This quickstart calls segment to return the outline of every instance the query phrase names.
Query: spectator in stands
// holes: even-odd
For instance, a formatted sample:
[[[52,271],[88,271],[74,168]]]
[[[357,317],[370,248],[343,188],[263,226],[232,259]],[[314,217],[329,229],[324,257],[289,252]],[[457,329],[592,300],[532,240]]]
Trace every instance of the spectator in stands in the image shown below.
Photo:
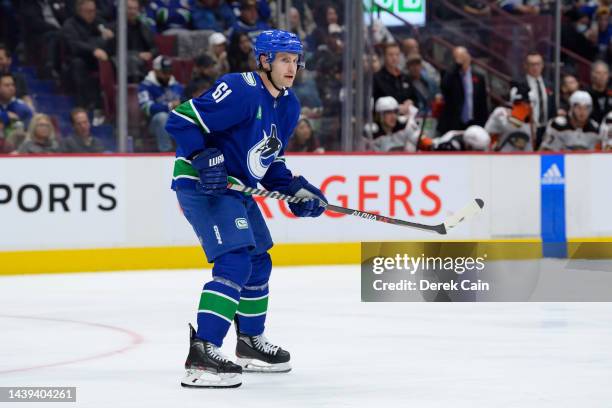
[[[213,33],[209,38],[208,55],[213,59],[216,71],[218,76],[221,76],[229,72],[230,70],[227,51],[227,40],[225,36],[221,33]]]
[[[574,9],[573,8],[570,12],[566,13],[567,21],[562,26],[561,38],[562,46],[579,55],[589,60],[593,60],[597,52],[597,47],[590,41],[586,38],[585,34],[588,29],[589,21],[589,17],[586,15]],[[569,63],[571,60],[563,54],[564,61]]]
[[[108,61],[109,40],[114,39],[114,33],[103,25],[103,21],[97,17],[96,3],[92,0],[76,0],[76,15],[67,19],[63,27],[63,35],[68,47],[68,58],[67,62],[69,74],[66,80],[68,86],[72,85],[77,104],[88,109],[95,109],[101,106],[100,90],[98,80],[92,77],[99,72],[98,61]]]
[[[315,77],[315,72],[301,69],[297,71],[295,80],[292,89],[300,102],[302,108],[302,112],[306,115],[321,107],[322,103],[318,93],[317,84]]]
[[[156,139],[159,152],[168,152],[173,150],[172,139],[165,129],[165,125],[170,111],[179,104],[184,91],[183,86],[176,81],[172,74],[172,60],[163,56],[157,56],[153,62],[153,70],[149,72],[145,78],[140,84],[138,90],[139,103],[142,111],[146,114],[149,119],[149,131]]]
[[[597,48],[597,58],[607,60],[610,53],[610,49],[612,38],[612,25],[610,21],[610,11],[609,7],[601,7],[597,9],[591,28],[587,31],[585,35]]]
[[[289,11],[289,30],[298,36],[304,44],[307,34],[303,27],[301,16],[299,10],[295,7],[291,7]]]
[[[533,151],[533,147],[535,139],[532,123],[532,105],[533,93],[526,84],[514,84],[510,91],[510,99],[511,107],[501,106],[495,108],[487,121],[485,128],[493,141],[493,150],[505,152],[514,151]]]
[[[437,129],[442,135],[450,130],[462,130],[473,124],[483,126],[488,118],[488,96],[485,79],[482,75],[473,71],[471,64],[471,56],[465,47],[456,47],[453,51],[454,66],[443,76],[441,87],[444,103],[440,115]]]
[[[599,133],[602,144],[602,150],[608,151],[612,151],[612,110],[606,116],[600,125]]]
[[[400,105],[399,109],[401,114],[407,114],[410,105],[418,103],[416,92],[410,84],[410,80],[408,76],[402,73],[399,66],[400,60],[400,47],[396,44],[390,44],[385,47],[384,54],[384,64],[380,71],[375,74],[373,80],[373,97],[377,99],[384,96],[392,96],[397,100]]]
[[[375,101],[375,123],[372,128],[373,140],[365,139],[366,149],[382,152],[393,151],[416,151],[416,144],[421,142],[421,130],[415,120],[417,109],[411,105],[409,115],[399,117],[399,103],[391,96],[384,96]]]
[[[240,0],[240,14],[238,19],[237,19],[229,32],[231,36],[235,33],[246,33],[252,41],[260,32],[271,28],[266,22],[259,19],[258,9],[256,0]]]
[[[402,59],[401,66],[405,68],[405,58],[409,55],[413,54],[417,54],[421,55],[420,51],[420,47],[418,41],[413,38],[407,38],[401,41],[402,53]],[[436,68],[424,59],[422,61],[422,76],[428,80],[433,81],[437,88],[439,88],[440,82],[440,74]]]
[[[580,1],[572,1],[572,3],[568,8],[577,8],[579,12],[587,15],[592,22],[597,11],[601,7],[606,7],[610,9],[611,0],[582,0]]]
[[[12,60],[9,49],[3,44],[0,44],[0,74],[8,73],[12,74],[15,81],[16,91],[16,97],[20,99],[30,106],[31,109],[34,109],[34,105],[32,99],[29,94],[26,81],[24,76],[17,72],[12,72],[11,69]]]
[[[91,134],[91,126],[87,111],[83,108],[77,107],[72,110],[70,114],[73,128],[73,133],[69,136],[62,139],[60,146],[61,152],[68,153],[100,153],[104,152],[105,148],[102,142]]]
[[[142,21],[141,16],[140,0],[127,0],[127,38],[128,60],[128,82],[133,83],[137,83],[141,81],[147,73],[149,65],[157,51],[155,47],[154,39],[154,35],[149,26]],[[118,31],[117,23],[112,23],[109,28],[115,33]],[[111,47],[113,56],[116,55],[116,45],[114,41]],[[116,67],[117,65],[116,57],[112,57]]]
[[[172,29],[182,29],[187,30],[191,29],[191,25],[192,13],[190,1],[174,0],[150,0],[146,8],[147,21],[156,32],[161,34]]]
[[[331,27],[330,33],[325,35],[324,39],[310,59],[306,61],[306,66],[318,66],[319,62],[324,59],[331,60],[335,60],[339,58],[342,58],[344,46],[343,35],[340,26]]]
[[[598,123],[589,118],[592,108],[592,99],[589,93],[584,91],[575,91],[570,98],[570,108],[567,116],[559,116],[551,120],[546,130],[540,150],[544,151],[583,150],[593,150],[600,146],[601,140]]]
[[[14,148],[14,145],[9,141],[7,136],[4,131],[5,125],[4,127],[4,122],[0,121],[0,154],[5,154],[13,152]]]
[[[59,54],[60,50],[61,28],[68,15],[65,0],[33,0],[21,2],[21,16],[27,28],[24,32],[24,36],[29,53],[35,53],[39,54],[41,50],[40,44],[46,44],[42,47],[44,66],[44,72],[55,78],[59,78],[60,68],[60,58]]]
[[[306,152],[323,153],[325,150],[321,147],[317,138],[314,134],[312,126],[309,120],[302,117],[298,122],[293,135],[289,141],[286,151],[291,152]]]
[[[253,55],[252,48],[252,43],[248,35],[244,33],[234,33],[231,37],[228,54],[228,60],[231,73],[232,72],[248,72],[256,70],[256,62]]]
[[[327,37],[334,32],[338,32],[342,33],[344,30],[337,9],[333,4],[323,3],[322,5],[318,5],[314,10],[316,27],[306,38],[306,50],[315,51],[321,45],[325,44]]]
[[[196,0],[194,5],[192,14],[193,18],[193,28],[197,30],[212,30],[218,32],[222,32],[230,28],[234,23],[236,18],[231,7],[226,1],[220,0]]]
[[[540,14],[540,0],[501,0],[499,5],[503,9],[508,12],[515,14],[528,15],[536,15]]]
[[[491,141],[490,136],[486,130],[480,126],[476,125],[472,125],[464,130],[451,130],[440,136],[432,140],[428,150],[441,151],[490,151]]]
[[[37,114],[33,116],[28,129],[26,138],[16,151],[20,154],[33,154],[56,153],[60,151],[58,143],[56,139],[55,130],[49,116],[45,114]]]
[[[431,109],[431,104],[437,95],[437,91],[434,83],[423,76],[422,57],[418,54],[407,55],[406,62],[408,75],[410,83],[414,90],[417,98],[417,102],[416,105],[419,110],[425,112]]]
[[[527,55],[524,62],[525,76],[519,83],[527,84],[535,98],[532,103],[533,121],[536,133],[536,146],[539,146],[548,122],[556,113],[555,102],[552,87],[546,82],[542,76],[544,65],[544,60],[541,54],[535,51],[531,51]]]
[[[593,101],[593,108],[591,114],[591,118],[600,124],[610,110],[612,110],[612,90],[610,87],[610,74],[608,65],[602,61],[596,61],[591,68],[591,87],[587,90],[591,96]]]
[[[218,75],[214,61],[209,55],[204,54],[194,59],[194,67],[193,67],[191,80],[185,88],[182,101],[185,101],[199,96],[213,85]]]
[[[192,10],[193,2],[186,0],[151,0],[147,8],[148,21],[153,24],[157,32],[166,36],[175,36],[176,40],[177,56],[185,59],[190,59],[195,57],[206,51],[208,37],[211,31],[205,30],[193,30],[192,19]]]
[[[389,30],[385,25],[380,19],[374,18],[372,24],[372,38],[375,48],[380,48],[384,49],[385,46],[389,44],[395,43],[395,39]]]
[[[560,92],[561,90],[560,101],[560,105],[558,109],[557,115],[566,115],[569,110],[569,99],[572,94],[576,91],[580,89],[580,85],[577,79],[574,75],[570,74],[564,74],[561,81]]]
[[[0,76],[0,119],[7,128],[22,128],[27,127],[33,114],[33,110],[22,100],[16,97],[16,87],[14,75],[10,73],[2,73]]]

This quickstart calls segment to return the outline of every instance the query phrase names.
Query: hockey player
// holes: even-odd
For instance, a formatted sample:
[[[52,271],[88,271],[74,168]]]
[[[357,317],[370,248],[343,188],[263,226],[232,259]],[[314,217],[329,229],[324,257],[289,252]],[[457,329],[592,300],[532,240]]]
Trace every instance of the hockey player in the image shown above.
[[[431,150],[442,151],[489,151],[491,141],[490,136],[484,128],[476,125],[472,125],[465,130],[452,130],[447,132],[439,138],[433,138]]]
[[[290,353],[271,343],[263,335],[269,295],[268,282],[272,266],[269,250],[273,243],[265,222],[254,200],[250,197],[227,189],[228,175],[233,182],[255,187],[259,181],[266,189],[310,199],[296,204],[289,204],[290,209],[297,217],[319,217],[325,209],[319,204],[326,200],[322,192],[301,176],[294,176],[286,166],[283,154],[289,138],[297,124],[300,112],[299,101],[290,89],[298,69],[304,67],[302,44],[295,34],[277,30],[263,31],[256,39],[254,48],[258,71],[223,75],[204,95],[185,102],[172,111],[166,128],[176,141],[177,148],[172,185],[185,216],[198,236],[209,262],[214,263],[212,273],[213,279],[205,284],[199,302],[197,332],[190,326],[190,350],[185,364],[186,374],[181,383],[185,386],[223,388],[240,386],[242,372],[286,372],[290,370]],[[236,347],[237,365],[218,351],[233,320],[236,325],[238,341]]]
[[[501,106],[496,108],[490,116],[485,125],[485,130],[490,134],[491,138],[494,142],[492,150],[505,152],[510,151],[533,151],[534,131],[532,121],[531,97],[529,87],[525,84],[520,84],[511,88],[510,95],[511,108]]]
[[[371,150],[384,152],[391,151],[408,151],[412,152],[416,151],[416,144],[419,138],[420,128],[416,121],[417,108],[411,105],[408,110],[408,116],[399,116],[399,104],[395,98],[391,96],[379,97],[375,104],[376,122],[372,125],[373,140],[366,139],[366,146]],[[421,137],[422,150],[427,149],[423,145],[430,139]]]
[[[612,111],[610,111],[603,120],[600,126],[600,139],[602,142],[602,149],[607,151],[612,150]]]
[[[579,150],[590,150],[599,149],[601,140],[598,130],[598,124],[589,118],[592,108],[592,99],[588,92],[582,91],[575,91],[570,98],[570,110],[566,116],[558,116],[550,121],[547,127],[540,150],[546,151]]]

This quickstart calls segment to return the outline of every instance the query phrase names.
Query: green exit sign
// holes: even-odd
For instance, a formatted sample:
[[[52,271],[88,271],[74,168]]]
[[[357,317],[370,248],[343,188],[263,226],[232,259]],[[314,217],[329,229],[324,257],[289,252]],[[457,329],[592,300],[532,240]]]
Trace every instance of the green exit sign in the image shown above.
[[[413,25],[425,25],[425,0],[364,0],[365,9],[369,12],[372,12],[378,14],[385,25],[400,25],[404,24],[402,21],[396,18],[391,14],[384,11],[387,10]]]

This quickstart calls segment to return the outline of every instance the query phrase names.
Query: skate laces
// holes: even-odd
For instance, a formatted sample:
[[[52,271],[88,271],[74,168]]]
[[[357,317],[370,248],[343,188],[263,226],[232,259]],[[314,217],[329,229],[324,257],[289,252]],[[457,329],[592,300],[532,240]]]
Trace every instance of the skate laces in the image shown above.
[[[254,336],[252,337],[254,341],[256,347],[265,353],[268,354],[276,355],[280,347],[276,345],[271,344],[264,335],[257,335],[259,336]]]
[[[205,347],[206,347],[206,351],[209,356],[214,359],[218,361],[223,363],[230,362],[230,361],[225,355],[221,353],[220,349],[218,347],[211,343],[207,343]]]

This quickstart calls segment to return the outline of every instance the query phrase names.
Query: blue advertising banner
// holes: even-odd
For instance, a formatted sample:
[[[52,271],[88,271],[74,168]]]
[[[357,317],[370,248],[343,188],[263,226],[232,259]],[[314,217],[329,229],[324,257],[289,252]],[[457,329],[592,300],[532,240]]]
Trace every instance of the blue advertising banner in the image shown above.
[[[565,176],[564,155],[541,155],[541,229],[543,256],[548,257],[562,258],[567,257],[567,253],[565,207]]]

